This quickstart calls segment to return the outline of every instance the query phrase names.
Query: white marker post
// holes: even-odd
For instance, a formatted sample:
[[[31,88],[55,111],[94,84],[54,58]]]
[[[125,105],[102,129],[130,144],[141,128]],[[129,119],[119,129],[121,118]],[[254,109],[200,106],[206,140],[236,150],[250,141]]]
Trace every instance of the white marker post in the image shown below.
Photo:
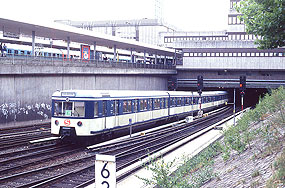
[[[96,154],[95,159],[95,188],[116,188],[116,165],[115,156],[107,155]]]

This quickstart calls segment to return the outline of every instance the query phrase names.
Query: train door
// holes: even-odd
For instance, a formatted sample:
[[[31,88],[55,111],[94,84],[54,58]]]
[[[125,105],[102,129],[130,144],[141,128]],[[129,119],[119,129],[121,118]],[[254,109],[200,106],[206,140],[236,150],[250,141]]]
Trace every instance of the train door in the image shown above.
[[[103,109],[105,109],[105,113],[103,114],[105,118],[105,128],[110,129],[114,127],[115,125],[116,119],[115,121],[114,111],[115,113],[114,106],[115,108],[114,101],[112,100],[107,100],[109,101],[105,100],[107,101],[103,101]]]
[[[106,129],[107,127],[106,117],[107,119],[106,115],[107,117],[107,101],[102,101],[102,115],[103,119],[102,117],[103,123],[102,121],[103,125],[103,129]]]
[[[119,126],[119,115],[118,117],[119,113],[119,100],[114,100],[113,102],[114,116],[114,127]]]

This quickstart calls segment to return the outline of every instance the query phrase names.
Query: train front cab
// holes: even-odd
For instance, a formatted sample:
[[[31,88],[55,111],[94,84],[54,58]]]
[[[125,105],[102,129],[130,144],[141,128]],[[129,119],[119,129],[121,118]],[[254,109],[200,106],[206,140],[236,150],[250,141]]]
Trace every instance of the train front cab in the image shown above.
[[[84,101],[68,100],[64,99],[62,100],[52,100],[52,110],[51,129],[51,133],[58,136],[64,137],[68,136],[69,137],[74,137],[79,135],[86,136],[89,130],[90,118],[88,118],[90,115],[88,110],[86,110],[86,105]]]

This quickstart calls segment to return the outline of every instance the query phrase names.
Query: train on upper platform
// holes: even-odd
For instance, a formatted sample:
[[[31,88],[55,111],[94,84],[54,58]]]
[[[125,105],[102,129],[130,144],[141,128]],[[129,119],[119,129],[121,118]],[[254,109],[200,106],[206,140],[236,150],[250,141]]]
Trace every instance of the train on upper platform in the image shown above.
[[[214,91],[202,92],[201,98],[197,92],[167,91],[137,91],[115,90],[64,90],[56,91],[52,96],[52,108],[51,129],[51,133],[62,138],[69,137],[88,137],[105,133],[116,132],[131,127],[139,127],[149,123],[154,123],[160,121],[166,121],[172,119],[182,118],[198,112],[200,108],[204,111],[220,107],[226,104],[228,100],[228,93],[224,91]]]
[[[35,47],[35,56],[38,57],[42,58],[47,59],[51,58],[55,60],[65,60],[63,61],[72,60],[79,60],[81,59],[80,54],[80,48],[72,48],[74,49],[69,51],[69,58],[67,55],[67,50],[65,49],[48,48],[42,47]],[[111,52],[110,49],[101,47],[100,49],[96,51],[95,60],[99,61],[110,62],[116,62],[131,63],[131,59],[129,54],[126,53],[128,52],[122,51],[118,51],[117,53],[116,60],[114,60],[114,52]],[[11,44],[7,45],[7,51],[5,52],[5,56],[9,57],[20,58],[28,58],[32,56],[31,46],[22,45],[14,44]],[[155,64],[154,61],[154,57],[151,56],[153,55],[147,56],[145,60],[142,54],[136,53],[138,54],[134,55],[132,61],[136,63],[142,63],[151,64]],[[163,64],[172,65],[172,60],[168,58],[167,59],[161,58],[157,60],[157,64]],[[94,53],[92,49],[90,52],[90,60],[94,60]]]

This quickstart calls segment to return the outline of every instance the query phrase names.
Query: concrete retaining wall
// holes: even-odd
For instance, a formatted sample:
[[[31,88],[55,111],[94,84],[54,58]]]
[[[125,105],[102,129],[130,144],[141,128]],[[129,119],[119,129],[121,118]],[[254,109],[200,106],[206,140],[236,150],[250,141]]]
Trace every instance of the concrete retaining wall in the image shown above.
[[[136,75],[132,74],[121,75],[101,74],[102,75],[94,74],[22,74],[0,74],[0,124],[11,122],[40,119],[46,119],[50,117],[51,113],[51,95],[58,89],[62,90],[65,89],[81,89],[124,90],[167,90],[167,75],[148,75],[140,74]]]

